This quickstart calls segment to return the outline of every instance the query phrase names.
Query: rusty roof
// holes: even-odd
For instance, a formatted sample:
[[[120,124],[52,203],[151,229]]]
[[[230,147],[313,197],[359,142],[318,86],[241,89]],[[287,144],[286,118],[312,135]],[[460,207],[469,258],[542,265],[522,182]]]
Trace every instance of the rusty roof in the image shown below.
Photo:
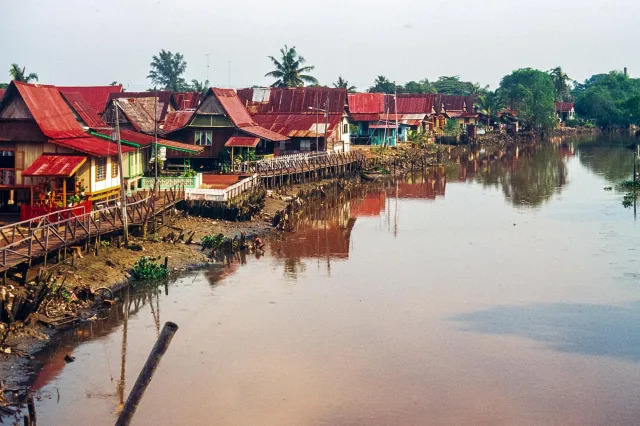
[[[169,111],[178,109],[175,100],[171,91],[148,91],[146,92],[133,92],[111,93],[109,96],[108,103],[112,103],[114,99],[126,98],[130,99],[147,98],[157,98],[156,104],[158,111],[157,120],[162,122]],[[153,117],[153,108],[150,109],[151,116]]]
[[[59,177],[70,177],[86,162],[87,158],[86,156],[47,154],[45,153],[39,157],[29,166],[22,172],[22,176],[36,176]]]
[[[319,136],[324,137],[325,118],[321,116],[317,122],[315,115],[289,114],[265,114],[263,115],[256,115],[254,118],[259,125],[265,128],[283,135],[290,137],[306,138]],[[335,128],[340,122],[342,118],[341,116],[332,115],[328,117],[329,125],[327,131],[330,136]]]
[[[66,92],[68,93],[61,92],[69,105],[78,115],[87,127],[95,128],[98,127],[107,127],[106,123],[84,99],[79,93],[71,92]]]
[[[400,114],[422,114],[429,115],[433,113],[434,100],[435,100],[437,96],[432,94],[399,94],[397,98],[397,112]],[[391,105],[389,109],[393,111],[394,105]]]
[[[155,97],[149,97],[145,98],[121,98],[117,100],[117,104],[124,115],[136,130],[148,133],[153,133],[157,127],[154,118],[154,106],[158,109],[160,108]],[[159,115],[159,110],[155,113]]]
[[[261,138],[243,137],[232,137],[223,145],[226,147],[240,147],[255,148],[258,144]]]
[[[347,89],[320,87],[297,87],[295,88],[251,88],[238,90],[238,95],[242,103],[252,115],[257,114],[315,114],[313,108],[329,109],[329,114],[344,114],[347,97]]]
[[[256,125],[254,121],[249,114],[247,110],[243,105],[235,91],[231,89],[211,88],[209,92],[214,94],[220,103],[229,118],[235,126],[239,127]]]
[[[180,110],[192,110],[198,107],[201,96],[201,92],[174,92],[173,96],[175,100],[177,109]]]
[[[573,109],[575,104],[571,102],[557,102],[555,103],[556,107],[556,111],[561,112],[569,112]]]
[[[117,154],[117,144],[105,139],[87,134],[85,136],[72,138],[48,139],[51,143],[91,155],[99,157],[111,156]],[[134,151],[135,149],[124,145],[121,147],[123,153]]]
[[[101,114],[104,110],[107,104],[110,94],[115,93],[121,93],[123,89],[122,85],[117,85],[115,86],[57,86],[62,93],[79,93],[88,105],[89,104],[97,113]]]
[[[165,133],[171,132],[182,128],[186,126],[195,112],[196,111],[174,111],[167,113],[163,124],[162,129]]]
[[[348,106],[350,114],[364,114],[381,113],[385,112],[385,94],[381,93],[355,93],[353,94],[348,94]]]
[[[136,147],[145,148],[150,147],[156,140],[153,136],[135,131],[120,129],[120,140],[125,144],[129,144]],[[196,154],[203,151],[205,147],[173,141],[161,138],[157,138],[158,145],[174,150]],[[93,134],[98,137],[103,139],[110,140],[112,132],[103,130],[96,130]]]

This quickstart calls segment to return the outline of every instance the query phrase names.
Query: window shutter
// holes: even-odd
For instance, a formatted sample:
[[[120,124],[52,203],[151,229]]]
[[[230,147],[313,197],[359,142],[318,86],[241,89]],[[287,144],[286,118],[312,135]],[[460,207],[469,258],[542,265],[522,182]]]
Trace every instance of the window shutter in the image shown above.
[[[25,155],[24,151],[16,151],[15,156],[15,169],[20,171],[25,169],[24,168],[25,159]]]

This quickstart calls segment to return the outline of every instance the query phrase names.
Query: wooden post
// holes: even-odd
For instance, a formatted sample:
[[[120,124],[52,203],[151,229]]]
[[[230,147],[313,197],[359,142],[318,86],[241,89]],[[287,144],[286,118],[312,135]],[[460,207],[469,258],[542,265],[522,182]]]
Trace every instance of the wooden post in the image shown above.
[[[118,164],[121,192],[121,199],[122,217],[121,219],[123,223],[124,237],[125,246],[128,246],[129,239],[128,236],[127,203],[126,191],[123,170],[123,164],[121,144],[118,111],[118,107],[116,99],[114,99],[113,103],[115,114],[115,124],[117,143]],[[157,171],[157,159],[158,155],[157,148],[157,143],[155,155],[156,157],[156,173]]]
[[[67,185],[66,178],[63,177],[63,208],[66,208],[67,204]]]
[[[162,357],[166,352],[173,337],[178,329],[177,323],[167,322],[164,326],[161,333],[136,381],[117,421],[115,426],[125,426],[130,424],[134,414],[143,395],[151,380],[153,375],[159,364]]]

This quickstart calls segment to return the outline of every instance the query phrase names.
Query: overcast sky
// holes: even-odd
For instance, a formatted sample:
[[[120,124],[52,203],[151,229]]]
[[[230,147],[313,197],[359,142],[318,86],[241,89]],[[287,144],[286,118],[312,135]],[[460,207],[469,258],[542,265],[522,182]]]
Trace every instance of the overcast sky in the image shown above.
[[[362,90],[369,87],[378,74],[400,83],[427,78],[434,81],[439,75],[455,75],[495,87],[503,75],[523,66],[546,70],[561,64],[570,77],[581,81],[593,74],[628,67],[631,75],[640,76],[640,57],[638,53],[640,0],[336,0],[307,2],[303,0],[26,0],[19,1],[0,0],[0,70],[7,70],[12,62],[27,66],[27,72],[38,72],[41,82],[62,85],[105,85],[116,79],[131,91],[143,90],[151,86],[147,76],[152,55],[163,49],[182,53],[187,61],[186,79],[205,80],[207,73],[205,54],[210,53],[209,78],[213,86],[228,87],[230,60],[232,88],[269,84],[273,81],[263,75],[272,69],[267,55],[276,55],[284,43],[294,47],[316,68],[314,74],[322,84],[330,84],[340,75]],[[7,71],[0,71],[0,82],[10,80]]]

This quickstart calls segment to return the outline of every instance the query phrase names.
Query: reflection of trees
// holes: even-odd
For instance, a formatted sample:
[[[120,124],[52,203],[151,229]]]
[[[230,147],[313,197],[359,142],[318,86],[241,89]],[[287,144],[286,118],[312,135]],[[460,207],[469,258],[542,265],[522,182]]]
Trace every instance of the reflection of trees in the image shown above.
[[[582,165],[605,179],[612,184],[616,184],[631,177],[633,166],[631,152],[625,147],[631,143],[629,138],[619,136],[614,139],[607,135],[594,138],[587,143],[579,143],[578,148],[579,158]]]

